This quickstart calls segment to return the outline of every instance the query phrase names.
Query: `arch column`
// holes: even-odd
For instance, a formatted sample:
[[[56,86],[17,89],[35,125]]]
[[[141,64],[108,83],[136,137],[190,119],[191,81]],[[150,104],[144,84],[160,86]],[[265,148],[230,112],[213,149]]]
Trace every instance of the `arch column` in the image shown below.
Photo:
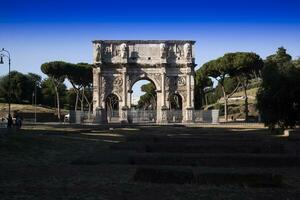
[[[127,79],[128,77],[126,67],[123,67],[122,78],[123,82],[122,83],[123,92],[122,93],[122,105],[120,109],[120,122],[123,123],[128,123],[129,119],[128,121],[129,113],[129,109],[127,100],[128,96]]]
[[[194,116],[193,118],[194,113],[193,100],[192,94],[193,96],[194,83],[193,85],[194,79],[193,74],[190,67],[189,66],[187,72],[186,77],[186,81],[187,101],[185,111],[184,121],[187,123],[190,123],[194,121]]]
[[[128,104],[128,108],[131,109],[132,101],[132,96],[133,90],[129,90],[128,93],[129,93]]]
[[[94,113],[95,117],[94,118],[94,122],[97,123],[103,124],[107,123],[106,113],[105,108],[103,105],[103,103],[102,94],[104,93],[102,85],[102,74],[100,68],[93,68],[94,76],[93,82],[94,80],[93,87],[93,102],[95,106],[94,107]]]
[[[168,110],[169,110],[167,106],[166,105],[166,96],[165,87],[166,71],[165,66],[162,66],[161,73],[161,89],[160,94],[158,91],[157,94],[157,123],[168,123]]]

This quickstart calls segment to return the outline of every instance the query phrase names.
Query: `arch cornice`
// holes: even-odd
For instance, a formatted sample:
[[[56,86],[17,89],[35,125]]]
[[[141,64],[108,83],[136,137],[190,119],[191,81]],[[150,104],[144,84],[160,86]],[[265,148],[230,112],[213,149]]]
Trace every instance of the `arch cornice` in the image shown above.
[[[185,64],[168,63],[152,64],[131,63],[111,63],[107,62],[109,63],[103,63],[93,64],[93,67],[98,68],[103,68],[101,69],[110,68],[142,68],[140,69],[147,68],[184,68],[188,67],[193,68],[197,66],[197,65],[193,63]]]

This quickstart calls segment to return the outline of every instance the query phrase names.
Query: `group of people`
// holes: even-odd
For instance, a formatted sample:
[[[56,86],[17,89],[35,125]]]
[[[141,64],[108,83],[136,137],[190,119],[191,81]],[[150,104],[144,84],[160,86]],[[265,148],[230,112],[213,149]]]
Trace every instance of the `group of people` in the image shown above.
[[[18,129],[20,129],[22,126],[22,120],[23,120],[21,116],[18,114],[16,114],[15,118],[15,122],[13,119],[11,115],[9,114],[7,121],[7,128],[11,128],[16,127]]]

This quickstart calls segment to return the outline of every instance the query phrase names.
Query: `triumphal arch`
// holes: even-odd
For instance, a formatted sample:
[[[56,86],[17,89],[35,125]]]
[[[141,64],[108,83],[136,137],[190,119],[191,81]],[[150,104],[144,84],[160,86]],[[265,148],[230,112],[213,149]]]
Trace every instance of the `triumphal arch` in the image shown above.
[[[169,123],[168,115],[171,111],[170,106],[170,96],[175,94],[180,96],[182,100],[182,122],[193,122],[194,96],[194,78],[195,56],[195,41],[183,40],[95,40],[93,43],[93,62],[94,66],[93,73],[93,106],[96,122],[101,123],[107,123],[106,103],[106,99],[109,95],[113,94],[118,97],[118,103],[119,121],[126,123],[130,122],[131,103],[131,97],[132,87],[134,83],[140,80],[147,80],[155,84],[157,101],[156,112],[157,116],[156,123]]]

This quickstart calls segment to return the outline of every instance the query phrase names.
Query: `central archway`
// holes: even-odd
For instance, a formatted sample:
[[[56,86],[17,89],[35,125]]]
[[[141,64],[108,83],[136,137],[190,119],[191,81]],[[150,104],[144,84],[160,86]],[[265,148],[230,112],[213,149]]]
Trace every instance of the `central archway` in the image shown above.
[[[151,79],[147,78],[142,78],[132,83],[131,88],[129,94],[129,99],[130,119],[130,123],[155,123],[157,119],[157,92],[156,87],[154,83]]]

